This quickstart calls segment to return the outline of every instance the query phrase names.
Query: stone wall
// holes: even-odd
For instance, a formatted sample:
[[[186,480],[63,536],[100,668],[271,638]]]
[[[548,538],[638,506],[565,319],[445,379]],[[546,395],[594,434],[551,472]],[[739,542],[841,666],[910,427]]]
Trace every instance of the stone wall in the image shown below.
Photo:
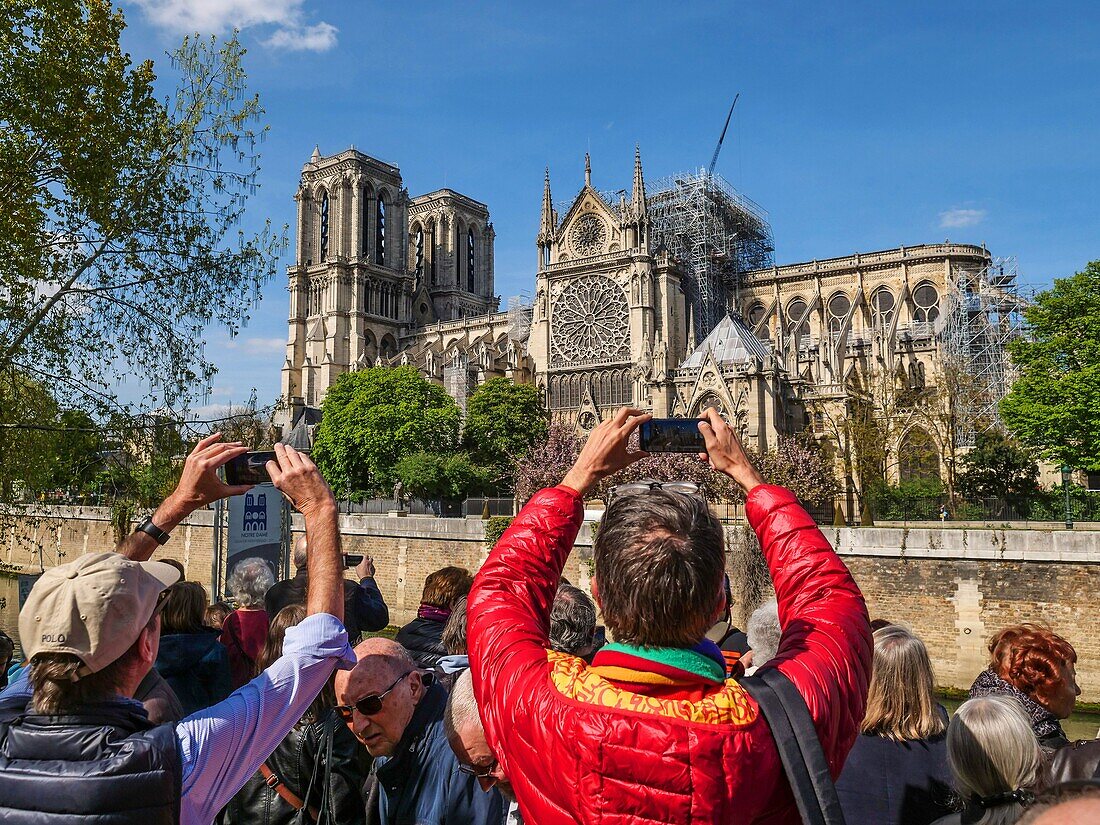
[[[1100,701],[1100,628],[1094,604],[1100,589],[1100,531],[1065,531],[916,528],[827,528],[826,535],[845,560],[867,598],[870,614],[909,625],[926,640],[941,685],[965,688],[985,664],[987,639],[1000,627],[1022,621],[1043,621],[1073,642],[1079,655],[1078,676],[1085,701]],[[398,518],[354,515],[340,517],[345,552],[370,554],[376,559],[378,583],[391,608],[391,622],[401,625],[415,616],[425,576],[448,563],[477,569],[486,557],[482,520]],[[47,567],[84,554],[113,548],[107,512],[96,508],[53,508],[24,514],[5,525],[2,561],[30,572],[38,569],[38,548]],[[183,563],[189,577],[210,585],[212,562],[212,512],[203,510],[178,529],[162,553]],[[575,583],[587,586],[591,545],[590,530],[583,527],[564,574]],[[15,579],[0,575],[0,627],[14,636],[17,624],[17,591]],[[300,520],[295,518],[295,533],[301,530]]]

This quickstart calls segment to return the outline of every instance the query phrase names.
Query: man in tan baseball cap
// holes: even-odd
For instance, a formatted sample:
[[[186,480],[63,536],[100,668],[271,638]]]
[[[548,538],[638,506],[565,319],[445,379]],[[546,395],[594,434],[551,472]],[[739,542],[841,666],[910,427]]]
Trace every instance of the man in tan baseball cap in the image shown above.
[[[217,433],[199,442],[186,460],[178,487],[116,552],[92,554],[45,572],[35,585],[20,615],[21,640],[30,666],[0,697],[0,821],[19,825],[49,821],[109,821],[118,825],[208,825],[296,724],[337,667],[355,663],[343,624],[343,569],[336,503],[327,484],[308,456],[280,444],[266,467],[272,482],[300,512],[310,544],[307,619],[287,631],[282,655],[257,677],[213,707],[202,709],[175,723],[154,724],[133,694],[156,660],[159,644],[161,594],[180,577],[171,565],[148,560],[192,511],[217,499],[245,492],[249,486],[228,486],[217,475],[218,468],[247,449],[239,443],[222,443]]]
[[[157,612],[163,592],[181,577],[173,566],[159,562],[136,562],[114,552],[84,555],[75,561],[46,571],[35,584],[20,614],[19,629],[25,655],[28,660],[41,653],[62,653],[77,656],[83,664],[73,674],[74,681],[100,671],[121,658],[132,646]]]

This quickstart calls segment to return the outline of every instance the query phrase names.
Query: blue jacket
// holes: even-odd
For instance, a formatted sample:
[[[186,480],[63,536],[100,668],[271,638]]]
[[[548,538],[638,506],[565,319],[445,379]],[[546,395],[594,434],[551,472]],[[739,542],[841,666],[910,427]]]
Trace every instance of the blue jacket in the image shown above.
[[[218,640],[219,631],[211,629],[198,633],[162,635],[155,667],[169,684],[179,699],[185,716],[211,706],[227,698],[232,691],[231,674],[227,649]]]
[[[874,734],[860,734],[849,755],[835,786],[846,821],[850,823],[874,823],[878,825],[927,825],[952,812],[952,780],[947,758],[945,733],[927,740],[894,741]]]
[[[380,757],[374,762],[379,788],[379,820],[382,825],[499,825],[503,820],[504,809],[502,798],[497,790],[483,791],[475,778],[460,772],[457,760],[446,739],[443,724],[443,716],[447,698],[446,690],[434,683],[427,691],[416,708],[402,738],[391,757]]]

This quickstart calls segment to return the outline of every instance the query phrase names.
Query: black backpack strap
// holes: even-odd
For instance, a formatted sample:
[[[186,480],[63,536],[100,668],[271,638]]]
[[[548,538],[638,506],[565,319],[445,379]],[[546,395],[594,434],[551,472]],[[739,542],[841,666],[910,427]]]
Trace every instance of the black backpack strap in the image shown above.
[[[804,699],[791,682],[776,667],[757,671],[755,675],[741,679],[740,683],[759,706],[771,731],[803,822],[807,825],[845,825],[844,817],[826,759]]]

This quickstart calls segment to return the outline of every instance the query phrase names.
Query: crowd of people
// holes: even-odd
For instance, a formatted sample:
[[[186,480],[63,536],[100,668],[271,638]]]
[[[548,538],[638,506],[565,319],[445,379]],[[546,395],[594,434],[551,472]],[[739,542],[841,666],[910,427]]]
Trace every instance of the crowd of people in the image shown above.
[[[953,716],[937,701],[930,655],[918,635],[885,617],[871,621],[856,582],[790,491],[765,483],[722,418],[712,411],[701,426],[708,464],[740,485],[772,579],[776,599],[757,608],[743,632],[734,624],[722,526],[702,497],[681,485],[634,484],[612,491],[594,541],[591,595],[561,576],[583,518],[584,500],[598,482],[641,457],[629,438],[647,415],[625,408],[592,431],[576,463],[560,484],[532,496],[476,573],[451,565],[427,576],[416,617],[388,638],[389,611],[369,556],[345,579],[336,505],[323,478],[306,455],[280,444],[267,471],[303,518],[305,533],[294,546],[295,576],[279,583],[263,559],[242,559],[227,578],[232,604],[214,601],[174,563],[151,560],[174,528],[196,508],[247,489],[222,483],[216,469],[246,449],[211,435],[188,456],[177,490],[113,553],[89,554],[43,573],[19,614],[21,657],[0,697],[0,820],[15,823],[47,822],[413,825],[437,823],[784,823],[819,809],[820,821],[908,825],[1100,822],[1100,740],[1070,742],[1062,728],[1078,697],[1074,646],[1045,626],[1024,624],[1002,629],[991,641],[989,663]],[[756,691],[777,679],[796,692],[809,732],[788,732]],[[790,735],[810,767],[820,757],[827,792],[811,801],[791,764]],[[16,647],[0,633],[0,662]]]

